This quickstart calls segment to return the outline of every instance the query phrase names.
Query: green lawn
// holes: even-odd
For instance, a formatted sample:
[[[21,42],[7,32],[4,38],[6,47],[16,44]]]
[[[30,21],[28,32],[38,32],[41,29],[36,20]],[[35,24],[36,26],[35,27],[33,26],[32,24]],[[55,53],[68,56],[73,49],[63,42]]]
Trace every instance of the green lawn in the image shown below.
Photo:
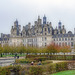
[[[6,55],[2,55],[2,57],[14,57],[15,55],[13,54],[10,54]],[[17,56],[23,57],[21,56],[27,56],[24,54],[17,54]],[[1,58],[1,54],[0,56]]]
[[[68,71],[62,71],[57,73],[51,74],[54,75],[75,75],[75,70],[66,70]]]

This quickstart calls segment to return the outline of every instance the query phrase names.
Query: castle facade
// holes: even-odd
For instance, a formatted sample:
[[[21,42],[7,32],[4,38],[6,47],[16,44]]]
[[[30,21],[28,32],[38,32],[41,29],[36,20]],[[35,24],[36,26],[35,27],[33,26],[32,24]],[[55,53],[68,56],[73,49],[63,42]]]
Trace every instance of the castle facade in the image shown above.
[[[17,46],[21,44],[23,44],[25,46],[30,46],[43,47],[48,45],[52,43],[53,42],[58,45],[62,46],[64,44],[71,46],[71,48],[73,48],[75,44],[75,34],[74,34],[70,31],[69,30],[67,34],[64,24],[63,26],[60,20],[58,23],[58,26],[55,28],[54,29],[51,22],[47,22],[47,19],[45,15],[43,18],[43,23],[41,18],[40,20],[40,16],[39,15],[37,21],[35,21],[33,26],[32,27],[31,23],[28,23],[25,27],[24,25],[21,32],[21,25],[19,25],[17,19],[14,23],[14,26],[12,26],[11,31],[9,42],[9,45],[12,45]],[[74,31],[75,33],[75,30]]]

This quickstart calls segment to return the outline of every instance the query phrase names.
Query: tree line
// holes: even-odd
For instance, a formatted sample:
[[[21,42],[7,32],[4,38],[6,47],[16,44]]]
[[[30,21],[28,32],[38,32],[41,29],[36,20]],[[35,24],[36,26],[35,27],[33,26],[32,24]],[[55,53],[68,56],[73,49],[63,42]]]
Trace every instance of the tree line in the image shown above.
[[[58,44],[51,43],[51,44],[45,47],[42,47],[38,48],[40,47],[35,47],[27,46],[27,47],[22,45],[18,46],[12,46],[4,45],[3,48],[0,44],[0,54],[3,53],[57,53],[61,52],[65,53],[66,52],[70,52],[71,50],[70,46],[65,45],[61,46],[57,45]]]

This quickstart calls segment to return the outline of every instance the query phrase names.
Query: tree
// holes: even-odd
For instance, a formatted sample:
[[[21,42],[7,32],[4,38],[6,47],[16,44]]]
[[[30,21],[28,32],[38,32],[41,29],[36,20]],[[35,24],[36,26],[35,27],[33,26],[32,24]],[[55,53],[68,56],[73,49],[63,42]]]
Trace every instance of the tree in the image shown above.
[[[65,55],[66,52],[71,52],[71,50],[70,46],[64,45],[63,45],[60,50],[61,53],[62,51]]]
[[[56,45],[58,44],[52,43],[51,44],[47,46],[47,51],[45,52],[50,53],[58,53],[60,50],[60,46]]]
[[[0,44],[0,52],[2,58],[3,48]]]

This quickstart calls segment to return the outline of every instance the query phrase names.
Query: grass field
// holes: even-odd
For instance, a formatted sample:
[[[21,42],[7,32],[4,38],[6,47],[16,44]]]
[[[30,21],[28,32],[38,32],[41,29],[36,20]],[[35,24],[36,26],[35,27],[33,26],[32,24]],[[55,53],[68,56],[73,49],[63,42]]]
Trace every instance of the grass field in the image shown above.
[[[14,57],[15,55],[16,54],[6,54],[2,55],[2,57]],[[17,56],[23,57],[21,56],[26,56],[26,54],[17,54]],[[0,56],[1,58],[1,54]]]
[[[62,71],[57,73],[51,74],[54,75],[75,75],[75,70],[66,70],[68,71]]]

